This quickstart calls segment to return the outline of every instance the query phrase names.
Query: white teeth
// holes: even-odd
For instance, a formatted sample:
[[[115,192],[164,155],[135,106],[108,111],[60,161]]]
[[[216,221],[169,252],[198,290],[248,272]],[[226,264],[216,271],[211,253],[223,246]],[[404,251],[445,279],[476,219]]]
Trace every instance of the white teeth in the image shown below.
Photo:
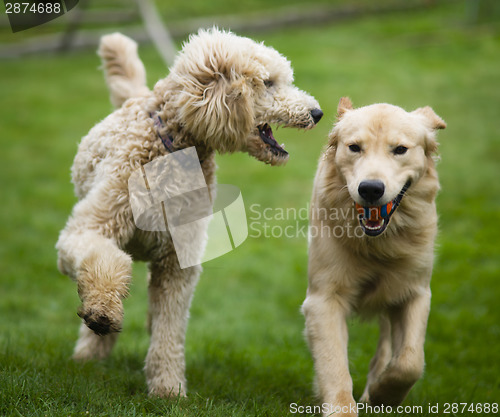
[[[382,228],[385,222],[383,219],[378,225],[373,227],[368,225],[366,219],[363,219],[363,224],[366,229],[371,230],[378,230]]]
[[[285,144],[283,142],[280,146],[284,149],[285,148]]]

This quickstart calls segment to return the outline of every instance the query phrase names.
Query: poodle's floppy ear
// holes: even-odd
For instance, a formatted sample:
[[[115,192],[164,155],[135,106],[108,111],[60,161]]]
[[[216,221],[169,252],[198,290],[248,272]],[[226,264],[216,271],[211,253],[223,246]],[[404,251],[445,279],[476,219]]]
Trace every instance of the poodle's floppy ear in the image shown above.
[[[250,133],[253,126],[253,105],[251,105],[251,90],[244,77],[237,77],[231,79],[220,74],[214,73],[210,80],[204,80],[201,84],[199,79],[191,84],[192,88],[188,88],[180,93],[183,97],[180,111],[183,122],[187,128],[198,140],[203,141],[212,148],[222,152],[232,152],[240,150],[239,146]]]
[[[351,101],[349,97],[342,97],[339,102],[337,109],[337,119],[340,120],[346,111],[352,110],[353,106]]]
[[[447,125],[433,110],[431,107],[427,106],[425,107],[419,108],[413,111],[412,114],[416,115],[422,120],[424,124],[430,131],[426,138],[426,154],[430,155],[437,152],[438,144],[435,138],[435,131],[439,129],[445,129]]]
[[[252,91],[245,76],[240,76],[235,79],[227,80],[223,82],[219,81],[213,91],[213,95],[212,99],[218,108],[212,115],[214,122],[218,119],[217,124],[214,128],[220,137],[225,138],[225,144],[229,147],[224,150],[230,152],[237,150],[237,146],[245,140],[250,133],[254,126],[254,118],[253,107],[251,96]],[[219,148],[220,152],[224,149]]]

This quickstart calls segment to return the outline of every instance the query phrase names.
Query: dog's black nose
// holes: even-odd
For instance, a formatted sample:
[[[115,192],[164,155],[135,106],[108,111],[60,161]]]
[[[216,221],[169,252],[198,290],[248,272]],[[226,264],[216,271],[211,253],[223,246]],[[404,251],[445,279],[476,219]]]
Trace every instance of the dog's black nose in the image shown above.
[[[383,196],[385,189],[384,183],[379,180],[365,180],[360,183],[358,189],[358,193],[363,199],[369,203],[373,203]]]
[[[323,112],[319,109],[312,109],[310,113],[313,120],[316,125],[321,119],[323,115]]]

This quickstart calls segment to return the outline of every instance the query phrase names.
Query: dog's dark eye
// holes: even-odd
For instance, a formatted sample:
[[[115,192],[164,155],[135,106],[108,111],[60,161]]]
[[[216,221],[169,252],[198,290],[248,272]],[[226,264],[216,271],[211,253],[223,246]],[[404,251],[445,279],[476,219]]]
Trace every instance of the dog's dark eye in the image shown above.
[[[353,145],[349,145],[349,150],[352,152],[358,153],[361,152],[361,148],[360,146],[356,144],[351,144]]]
[[[265,79],[264,84],[267,87],[265,88],[269,88],[273,86],[274,84],[275,83],[271,80],[266,80]]]
[[[401,146],[397,146],[393,151],[394,154],[397,155],[401,155],[406,153],[408,149],[407,147],[400,145]]]

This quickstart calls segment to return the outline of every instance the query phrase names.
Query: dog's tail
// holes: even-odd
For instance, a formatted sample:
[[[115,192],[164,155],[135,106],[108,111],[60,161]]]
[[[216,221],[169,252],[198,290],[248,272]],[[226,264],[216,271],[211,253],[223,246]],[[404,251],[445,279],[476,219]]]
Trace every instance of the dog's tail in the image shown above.
[[[149,90],[146,85],[146,75],[144,66],[137,53],[137,43],[131,39],[119,33],[113,33],[102,37],[99,45],[98,54],[101,58],[105,74],[106,81],[110,91],[110,100],[115,107],[120,107],[128,98],[141,96],[147,94]]]

